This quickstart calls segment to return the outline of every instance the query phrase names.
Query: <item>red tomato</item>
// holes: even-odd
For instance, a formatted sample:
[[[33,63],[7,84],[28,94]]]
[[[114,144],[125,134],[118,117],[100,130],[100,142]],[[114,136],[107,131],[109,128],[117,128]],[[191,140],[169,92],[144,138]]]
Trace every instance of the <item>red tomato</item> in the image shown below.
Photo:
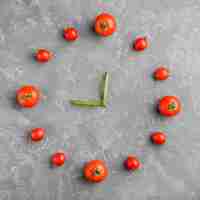
[[[104,161],[100,160],[92,160],[88,162],[87,162],[84,167],[83,169],[83,173],[85,178],[87,181],[95,183],[103,181],[107,178],[108,174],[108,169]]]
[[[169,70],[167,68],[160,66],[162,67],[157,68],[154,72],[154,79],[157,80],[161,80],[159,81],[166,80],[169,76]]]
[[[18,103],[21,107],[27,108],[31,108],[38,104],[38,103],[40,99],[40,91],[35,87],[31,85],[27,85],[25,86],[24,86],[17,90],[17,92],[16,99]]]
[[[128,156],[126,160],[124,162],[124,167],[128,170],[135,170],[139,169],[141,165],[140,162],[137,157],[133,156]]]
[[[53,55],[53,53],[48,50],[44,49],[38,49],[36,53],[35,54],[35,59],[39,62],[43,63],[47,62],[52,59]]]
[[[114,16],[110,15],[112,14],[106,13],[102,13],[96,17],[94,27],[95,32],[99,35],[105,37],[112,35],[116,30],[116,22]]]
[[[45,134],[45,129],[41,128],[34,128],[31,132],[31,137],[32,141],[36,141],[34,142],[42,140],[44,138]]]
[[[134,42],[133,47],[135,51],[142,51],[146,49],[147,47],[148,49],[149,43],[146,37],[138,37]]]
[[[66,39],[64,40],[71,41],[75,41],[79,36],[77,29],[76,29],[72,27],[67,27],[69,28],[65,28],[63,32],[63,37]]]
[[[65,162],[65,154],[62,152],[57,152],[53,154],[51,158],[51,161],[52,165],[57,166],[62,166]]]
[[[165,143],[166,141],[166,135],[164,133],[160,132],[156,132],[151,135],[151,140],[154,144],[161,145]]]
[[[180,112],[181,110],[181,103],[179,99],[177,97],[173,96],[166,96],[161,99],[160,100],[158,106],[158,111],[159,111],[161,115],[168,117],[174,116]]]

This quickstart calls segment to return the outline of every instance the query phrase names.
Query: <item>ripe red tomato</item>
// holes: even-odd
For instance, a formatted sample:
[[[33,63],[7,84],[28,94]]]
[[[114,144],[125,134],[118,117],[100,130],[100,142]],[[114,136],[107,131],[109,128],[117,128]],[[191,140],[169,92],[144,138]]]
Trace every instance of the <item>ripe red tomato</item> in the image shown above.
[[[165,97],[161,98],[158,104],[158,111],[159,111],[161,115],[168,117],[174,116],[180,112],[181,110],[181,103],[179,99],[177,97],[173,96],[163,96]]]
[[[116,30],[116,25],[117,27],[116,22],[114,16],[110,15],[112,14],[106,13],[102,13],[96,17],[94,27],[95,32],[99,35],[105,37],[112,35]]]
[[[161,80],[159,81],[166,80],[169,76],[169,71],[166,67],[162,67],[162,66],[158,68],[154,71],[154,79],[157,80]]]
[[[78,33],[77,29],[76,29],[72,27],[67,27],[69,28],[65,28],[63,32],[63,38],[64,36],[65,40],[70,41],[74,41],[79,37],[79,33]]]
[[[40,91],[35,87],[31,85],[27,85],[25,86],[24,86],[17,90],[17,92],[16,99],[18,103],[21,107],[27,108],[31,108],[38,104],[38,103],[40,99]]]
[[[164,133],[160,132],[154,132],[151,136],[151,140],[154,144],[161,145],[165,143],[166,141],[166,135]]]
[[[148,49],[149,43],[147,39],[147,37],[139,37],[134,41],[133,48],[135,51],[142,51],[146,49],[147,47]]]
[[[43,139],[45,135],[45,129],[41,128],[34,128],[31,132],[31,137],[32,141],[36,141],[35,142],[39,141]]]
[[[83,173],[86,180],[92,182],[100,182],[104,180],[105,180],[105,179],[108,175],[108,169],[105,164],[102,160],[92,160],[85,164],[85,165],[83,169]]]
[[[124,162],[124,167],[128,170],[136,170],[140,168],[141,164],[139,160],[136,156],[130,156],[132,155],[128,156],[126,160]]]
[[[35,54],[35,58],[38,62],[43,63],[47,62],[52,59],[53,55],[53,53],[48,50],[44,49],[38,49],[36,53]]]
[[[51,158],[51,161],[52,165],[57,166],[62,166],[65,162],[65,154],[62,152],[57,152],[53,154]]]

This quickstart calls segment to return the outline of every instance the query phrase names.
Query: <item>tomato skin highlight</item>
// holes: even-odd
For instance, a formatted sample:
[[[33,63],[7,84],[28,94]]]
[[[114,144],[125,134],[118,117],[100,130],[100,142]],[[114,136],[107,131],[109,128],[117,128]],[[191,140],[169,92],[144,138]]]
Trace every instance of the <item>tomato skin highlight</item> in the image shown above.
[[[136,38],[136,39],[133,44],[133,49],[136,51],[142,51],[149,47],[149,43],[147,39],[147,37],[140,37]]]
[[[141,164],[139,160],[136,156],[130,156],[132,155],[128,156],[126,160],[125,160],[123,164],[124,164],[125,169],[130,170],[134,170],[132,171],[139,169],[141,166]]]
[[[39,141],[40,141],[44,138],[45,134],[45,129],[43,128],[36,128],[32,129],[31,133],[31,137],[32,141],[36,142]]]
[[[53,55],[53,53],[46,49],[38,49],[35,54],[35,58],[37,62],[43,63],[47,62],[52,59]]]
[[[57,152],[53,154],[51,158],[51,161],[52,165],[58,167],[64,165],[65,161],[66,157],[65,159],[65,154],[62,152]]]
[[[17,90],[16,95],[16,100],[19,105],[24,108],[31,108],[37,105],[40,99],[40,91],[34,86],[30,85],[26,85]]]
[[[92,160],[88,162],[87,162],[84,167],[83,170],[83,174],[85,179],[90,182],[96,183],[104,181],[107,178],[108,174],[108,168],[106,166],[104,161],[100,160]]]
[[[105,37],[112,35],[116,30],[116,22],[115,17],[108,13],[102,13],[97,16],[96,17],[94,25],[94,31],[99,35]]]
[[[67,27],[69,28],[65,28],[63,32],[63,36],[65,40],[71,42],[77,40],[79,36],[79,34],[77,30],[78,29],[76,29],[72,27]]]
[[[168,79],[169,75],[169,70],[165,67],[161,67],[163,66],[159,67],[158,67],[154,72],[153,76],[155,80],[163,81],[164,80]]]
[[[160,132],[155,132],[151,135],[150,139],[151,138],[152,143],[158,145],[162,145],[166,143],[166,135],[164,133]]]
[[[159,100],[158,106],[158,110],[160,114],[167,117],[171,117],[177,115],[181,110],[181,103],[179,99],[177,98],[179,97],[173,96],[165,96]]]

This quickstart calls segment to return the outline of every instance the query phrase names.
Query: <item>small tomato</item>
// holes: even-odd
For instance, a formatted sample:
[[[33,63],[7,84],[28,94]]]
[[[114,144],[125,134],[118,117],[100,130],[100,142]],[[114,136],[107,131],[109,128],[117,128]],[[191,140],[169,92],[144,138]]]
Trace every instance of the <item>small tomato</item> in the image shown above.
[[[124,162],[124,167],[128,170],[135,170],[139,169],[141,165],[139,159],[137,157],[133,156],[129,155],[131,156],[128,156],[126,160]]]
[[[147,47],[148,49],[149,43],[147,39],[147,37],[139,37],[134,41],[133,48],[135,51],[142,51],[146,49]]]
[[[160,132],[154,132],[151,136],[151,140],[154,144],[159,145],[165,144],[166,140],[166,135],[164,133]]]
[[[169,70],[165,67],[158,67],[154,72],[154,74],[153,75],[155,80],[157,80],[161,81],[166,80],[169,76]]]
[[[75,41],[79,36],[77,29],[76,29],[72,27],[67,27],[69,28],[65,28],[63,32],[63,36],[65,40],[71,42],[71,41]]]

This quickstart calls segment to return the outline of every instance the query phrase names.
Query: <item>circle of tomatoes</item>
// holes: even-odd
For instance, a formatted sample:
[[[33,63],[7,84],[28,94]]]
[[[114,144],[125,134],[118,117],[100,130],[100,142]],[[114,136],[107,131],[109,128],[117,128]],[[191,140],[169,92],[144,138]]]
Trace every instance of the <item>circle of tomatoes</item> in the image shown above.
[[[35,54],[35,57],[36,61],[41,62],[39,63],[43,63],[47,62],[52,59],[53,55],[53,53],[46,49],[38,49]]]
[[[106,37],[112,35],[116,30],[116,22],[115,17],[108,13],[102,13],[98,15],[95,20],[94,29],[97,34],[101,36]]]
[[[160,80],[158,81],[166,80],[169,76],[169,70],[165,67],[161,67],[163,66],[160,67],[155,70],[153,75],[155,80]]]
[[[155,132],[151,135],[151,139],[152,143],[157,144],[155,145],[160,145],[165,144],[166,140],[166,135],[164,133],[160,132]]]
[[[63,36],[66,41],[74,41],[79,37],[79,33],[78,33],[77,29],[76,29],[73,27],[67,27],[69,28],[65,28],[63,32]]]
[[[35,142],[39,141],[43,139],[45,135],[45,129],[43,128],[34,128],[33,130],[32,128],[31,135],[31,140]]]
[[[84,176],[88,181],[93,182],[100,182],[104,180],[108,175],[108,169],[105,164],[102,160],[92,160],[84,165],[83,172]],[[17,92],[16,99],[19,105],[26,108],[31,108],[35,106],[39,102],[40,98],[40,94],[39,90],[35,86],[27,85],[20,88]],[[116,22],[115,17],[108,13],[102,13],[96,17],[94,25],[94,29],[97,34],[101,36],[106,37],[112,35],[116,30]],[[166,96],[159,100],[158,109],[161,115],[171,117],[169,116],[174,116],[181,111],[181,102],[177,97],[173,96]],[[39,62],[43,63],[47,62],[52,59],[53,55],[49,50],[43,49],[38,49],[35,55],[35,59]],[[128,170],[136,170],[140,168],[141,164],[138,158],[134,156],[128,156],[124,163],[124,167]],[[133,48],[136,51],[142,51],[149,47],[149,43],[146,37],[139,37],[134,41]],[[78,32],[74,27],[70,27],[63,30],[63,36],[65,40],[70,41],[75,41],[79,36]],[[61,166],[65,163],[66,157],[63,152],[55,152],[51,157],[51,163],[55,166]],[[164,67],[158,67],[154,72],[154,76],[155,80],[166,80],[169,76],[169,70]],[[161,145],[166,142],[166,135],[161,132],[154,132],[151,136],[151,140],[154,144]],[[45,135],[45,129],[41,128],[34,128],[31,132],[31,137],[32,141],[39,141],[43,139]]]
[[[62,152],[57,152],[53,154],[51,158],[51,162],[53,166],[58,166],[56,167],[62,166],[65,162],[65,158],[66,160],[65,154]]]
[[[83,169],[83,174],[86,180],[90,182],[100,182],[104,180],[105,180],[108,175],[108,169],[105,164],[104,161],[100,160],[92,160],[85,164],[85,165]]]
[[[124,162],[124,167],[128,170],[136,170],[140,168],[141,164],[139,160],[136,156],[130,156],[132,155],[128,156],[126,160]]]
[[[142,51],[149,47],[149,43],[147,39],[147,37],[139,37],[137,38],[136,38],[135,42],[134,40],[133,49],[136,51]]]
[[[40,99],[40,94],[39,90],[35,87],[31,85],[28,85],[24,86],[19,89],[18,89],[16,93],[17,93],[16,98],[17,101],[20,106],[26,108],[31,108],[38,104],[38,103]]]
[[[167,117],[171,117],[177,115],[181,110],[181,103],[179,99],[175,96],[165,96],[159,100],[158,106],[158,110],[160,114]]]

